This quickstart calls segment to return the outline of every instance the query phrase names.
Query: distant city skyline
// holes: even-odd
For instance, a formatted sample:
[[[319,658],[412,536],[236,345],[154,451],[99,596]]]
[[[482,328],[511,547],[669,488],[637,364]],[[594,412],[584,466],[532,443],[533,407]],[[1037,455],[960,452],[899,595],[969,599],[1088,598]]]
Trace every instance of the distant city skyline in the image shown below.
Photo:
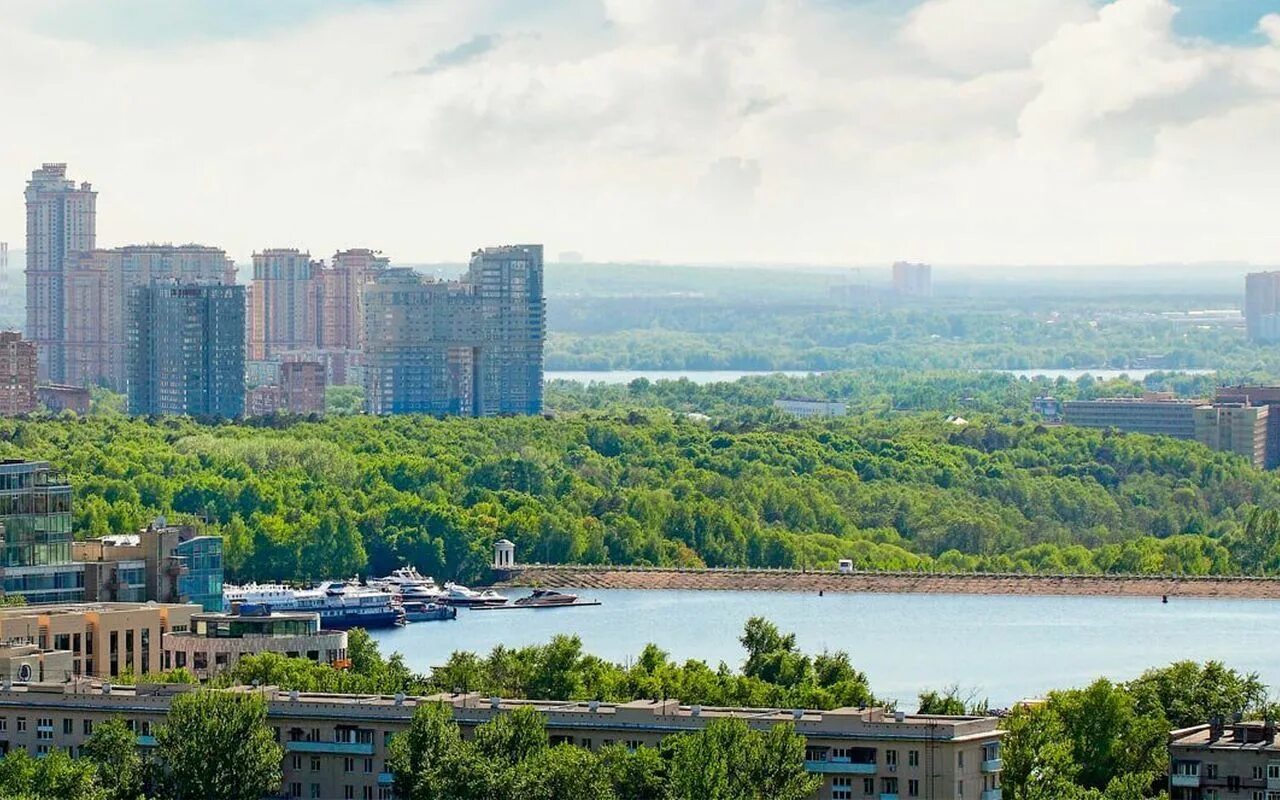
[[[66,162],[102,191],[100,248],[142,241],[202,242],[221,247],[240,265],[263,247],[293,247],[324,254],[372,242],[399,264],[454,261],[478,241],[543,241],[552,253],[578,250],[590,261],[827,264],[1073,264],[1234,261],[1263,265],[1280,262],[1280,185],[1262,178],[1280,169],[1280,12],[1270,0],[1027,0],[1014,4],[980,0],[713,0],[695,5],[626,0],[519,2],[280,2],[267,13],[254,3],[138,0],[13,0],[0,13],[0,87],[8,101],[0,185],[19,186],[35,163]],[[22,241],[22,197],[0,194],[0,240]],[[159,125],[177,101],[197,104],[191,125]]]

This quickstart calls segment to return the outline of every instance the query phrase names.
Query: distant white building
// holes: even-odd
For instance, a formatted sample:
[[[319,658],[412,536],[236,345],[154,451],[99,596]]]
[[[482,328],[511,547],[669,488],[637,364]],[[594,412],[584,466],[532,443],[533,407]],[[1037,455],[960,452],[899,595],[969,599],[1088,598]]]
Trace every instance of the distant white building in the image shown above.
[[[812,399],[782,398],[774,400],[774,407],[791,414],[803,418],[845,416],[848,412],[847,404],[840,402],[816,400]]]

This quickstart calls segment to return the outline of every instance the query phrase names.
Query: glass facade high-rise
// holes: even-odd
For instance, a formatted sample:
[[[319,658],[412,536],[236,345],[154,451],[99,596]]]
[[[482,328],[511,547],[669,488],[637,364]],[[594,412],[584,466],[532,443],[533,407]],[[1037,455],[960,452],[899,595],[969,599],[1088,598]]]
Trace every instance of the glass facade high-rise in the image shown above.
[[[186,567],[185,572],[178,578],[178,592],[185,601],[200,604],[205,611],[223,611],[223,583],[224,579],[222,538],[214,536],[198,536],[179,543],[174,549],[173,555]]]
[[[165,414],[237,418],[243,415],[245,370],[245,310],[244,287],[221,285],[154,284],[131,289],[129,301],[129,364],[128,407],[131,414]]]
[[[29,602],[66,602],[83,600],[84,594],[84,565],[72,561],[72,487],[57,475],[48,463],[10,460],[0,462],[0,523],[3,543],[0,547],[0,570],[6,595],[22,595]]]
[[[542,412],[545,311],[543,292],[543,253],[541,244],[484,248],[473,253],[468,273],[459,281],[434,281],[407,269],[386,269],[365,289],[365,382],[367,411],[377,414],[420,413],[442,415],[485,416]]]

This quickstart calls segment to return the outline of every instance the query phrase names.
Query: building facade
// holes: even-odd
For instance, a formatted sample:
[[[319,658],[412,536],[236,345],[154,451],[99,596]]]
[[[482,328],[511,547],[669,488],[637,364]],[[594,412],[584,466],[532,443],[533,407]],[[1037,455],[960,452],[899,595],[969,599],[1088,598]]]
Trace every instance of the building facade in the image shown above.
[[[168,669],[163,658],[162,642],[165,632],[186,630],[199,607],[182,604],[125,603],[78,603],[45,606],[0,608],[0,641],[32,644],[43,650],[70,652],[70,670],[66,674],[54,676],[46,675],[46,680],[62,682],[81,675],[109,679],[127,673],[141,676]]]
[[[154,285],[134,287],[130,292],[128,401],[131,414],[165,414],[239,418],[244,412],[245,336],[244,287],[221,285]]]
[[[324,362],[312,361],[286,361],[280,365],[280,382],[284,408],[288,413],[302,415],[323,414],[325,408],[326,371]]]
[[[1280,386],[1244,385],[1218,387],[1215,397],[1215,403],[1233,403],[1257,406],[1267,406],[1267,436],[1266,455],[1264,466],[1270,470],[1280,466]]]
[[[331,665],[344,663],[347,657],[348,634],[344,631],[321,630],[318,613],[268,613],[234,612],[199,613],[193,615],[190,630],[166,633],[163,639],[165,661],[175,668],[186,668],[203,680],[234,667],[241,657],[269,652]]]
[[[90,601],[152,601],[168,603],[192,603],[208,611],[221,610],[224,578],[223,550],[221,537],[203,535],[192,525],[168,525],[162,518],[135,534],[118,535],[75,542],[72,549],[73,559],[85,567],[85,600]]]
[[[1209,723],[1173,731],[1169,734],[1169,779],[1171,800],[1275,800],[1280,797],[1280,747],[1276,741],[1276,728],[1274,722],[1224,722],[1216,720]]]
[[[38,367],[38,358],[35,344],[23,338],[21,334],[13,331],[2,331],[0,335],[0,416],[15,416],[33,413],[38,407],[36,392],[36,382]]]
[[[406,729],[419,703],[444,703],[467,736],[478,726],[518,707],[530,706],[543,715],[551,741],[596,749],[616,744],[631,748],[654,746],[670,735],[697,731],[714,719],[739,718],[758,731],[789,722],[806,740],[805,765],[824,780],[814,798],[828,800],[898,797],[934,800],[1001,800],[1001,732],[996,718],[899,715],[879,709],[840,708],[828,711],[726,708],[682,706],[675,701],[640,700],[628,703],[499,700],[472,693],[426,697],[329,695],[279,691],[271,687],[239,687],[225,691],[261,693],[267,703],[267,720],[284,750],[283,795],[293,798],[393,798],[393,778],[387,764],[392,737]],[[0,689],[0,753],[20,747],[38,755],[52,747],[79,748],[97,724],[122,715],[138,733],[141,747],[154,746],[153,732],[162,724],[173,697],[194,687],[170,685],[108,686],[84,681],[61,684],[44,683],[13,684]]]
[[[73,386],[58,384],[37,385],[36,392],[39,404],[52,412],[71,411],[81,415],[87,414],[91,411],[92,399],[90,391],[82,386]]]
[[[904,262],[895,262],[892,267],[892,284],[895,294],[901,297],[927,297],[932,295],[931,272],[931,266],[927,264]]]
[[[1148,394],[1141,398],[1111,398],[1067,401],[1063,403],[1063,414],[1067,424],[1093,428],[1112,428],[1126,432],[1168,436],[1183,439],[1192,439],[1195,435],[1195,409],[1201,402],[1188,400],[1177,400],[1162,396]]]
[[[96,194],[89,183],[78,184],[67,178],[66,163],[47,163],[33,172],[25,192],[26,216],[26,335],[38,346],[38,379],[57,383],[65,382],[63,342],[67,316],[63,280],[68,259],[72,254],[94,250],[96,242]]]
[[[1245,285],[1244,311],[1246,334],[1250,341],[1256,343],[1274,343],[1280,341],[1280,271],[1271,271],[1246,274]]]
[[[1264,468],[1268,461],[1268,443],[1269,405],[1252,406],[1247,403],[1215,403],[1197,407],[1194,412],[1195,440],[1214,450],[1235,453],[1244,457],[1257,467]]]
[[[29,603],[50,602],[77,602],[84,598],[84,567],[72,559],[72,487],[46,462],[9,460],[0,462],[0,533],[4,537],[0,546],[0,573],[3,577],[3,594],[23,596]]]
[[[132,288],[154,284],[234,284],[235,268],[222,249],[199,245],[148,244],[79,253],[69,259],[65,283],[65,303],[68,315],[65,334],[65,383],[73,385],[104,385],[118,392],[127,389],[128,299]]]
[[[373,414],[422,413],[440,415],[484,416],[541,413],[542,407],[545,316],[541,244],[485,248],[473,253],[468,273],[459,281],[433,281],[407,269],[386,269],[365,292],[365,367],[366,409]]]
[[[322,314],[319,346],[326,350],[362,352],[364,340],[364,288],[389,267],[389,260],[376,251],[362,248],[336,252],[328,266],[319,270]]]
[[[322,265],[312,261],[309,253],[289,248],[274,248],[253,254],[252,290],[249,295],[248,334],[248,359],[267,360],[276,356],[280,351],[319,347],[319,322],[321,314],[321,286],[317,276]]]
[[[786,413],[803,418],[815,418],[843,416],[847,414],[847,405],[842,402],[800,398],[780,398],[773,401],[774,407]]]

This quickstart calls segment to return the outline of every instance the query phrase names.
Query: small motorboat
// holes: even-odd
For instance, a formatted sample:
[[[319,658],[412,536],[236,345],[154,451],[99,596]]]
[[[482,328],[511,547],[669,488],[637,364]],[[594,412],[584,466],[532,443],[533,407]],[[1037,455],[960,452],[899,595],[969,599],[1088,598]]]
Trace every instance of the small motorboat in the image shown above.
[[[407,622],[450,620],[456,619],[457,609],[453,607],[432,602],[410,601],[403,604],[405,618]]]
[[[445,595],[438,601],[451,606],[470,607],[492,607],[506,605],[509,599],[490,589],[478,591],[451,582],[444,585]]]
[[[549,606],[559,606],[572,605],[578,602],[579,596],[550,589],[536,589],[529,595],[518,599],[513,603],[518,606],[536,607]]]

